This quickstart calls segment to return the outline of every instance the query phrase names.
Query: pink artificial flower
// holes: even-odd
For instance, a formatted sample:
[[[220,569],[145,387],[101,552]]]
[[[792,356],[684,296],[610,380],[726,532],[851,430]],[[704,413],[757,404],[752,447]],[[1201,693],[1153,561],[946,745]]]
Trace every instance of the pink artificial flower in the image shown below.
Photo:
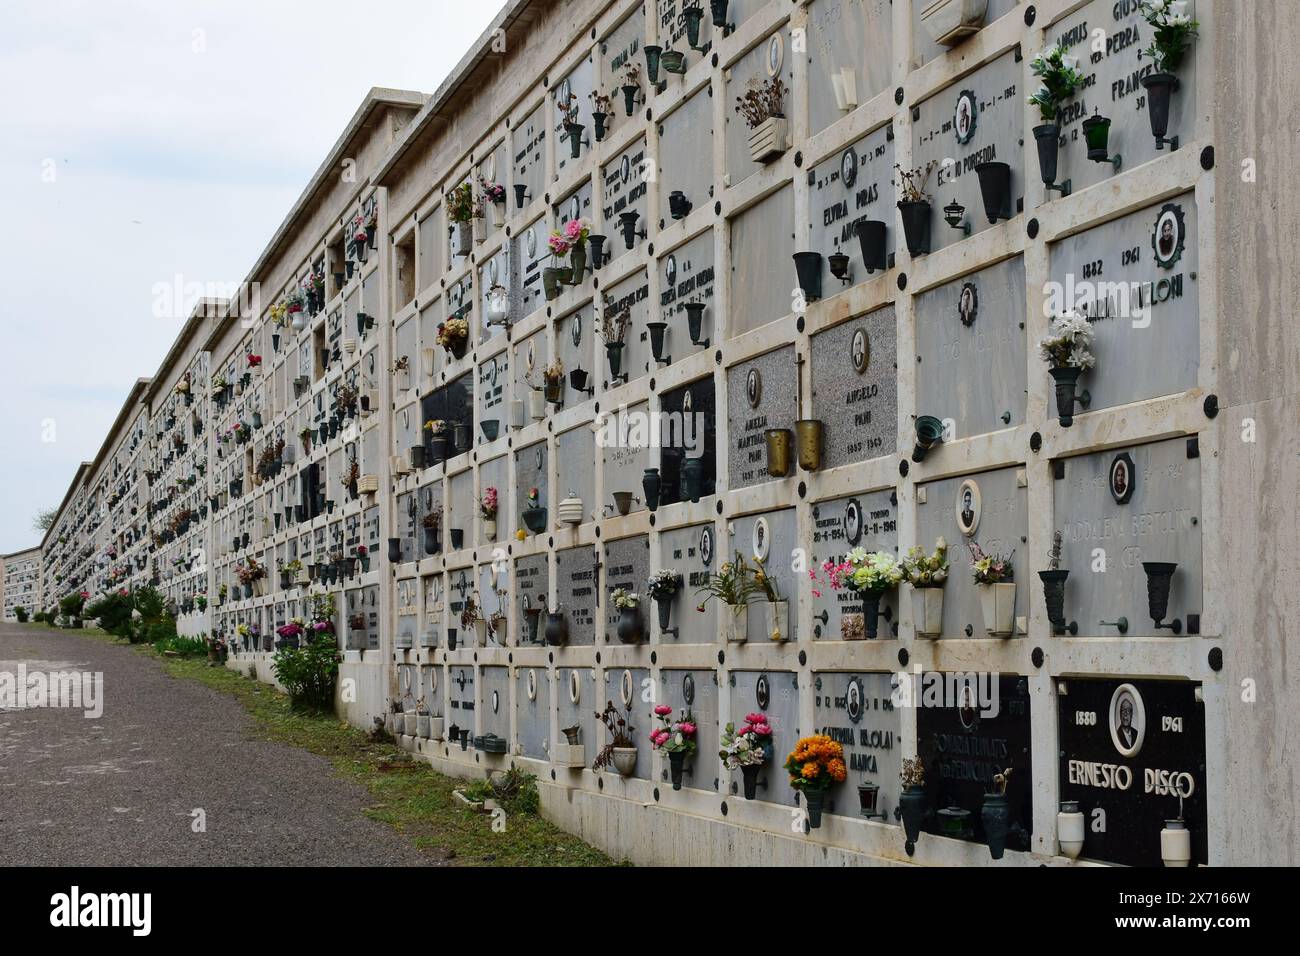
[[[680,732],[689,736],[696,734],[696,725],[690,722],[683,722],[680,726]]]
[[[582,229],[581,221],[577,219],[572,219],[565,224],[565,234],[568,239],[575,240],[580,236]]]
[[[665,705],[657,705],[654,709],[654,714],[661,716],[665,716],[672,713],[672,707]]]
[[[758,736],[772,736],[772,728],[766,724],[760,724],[753,727],[753,732]]]
[[[822,595],[820,590],[816,589],[812,589],[812,595],[817,598],[820,598]]]
[[[745,720],[746,723],[752,725],[766,723],[767,719],[765,714],[761,712],[754,712],[746,715]]]
[[[739,737],[750,733],[753,729],[749,723],[745,723],[738,728],[736,733]]]

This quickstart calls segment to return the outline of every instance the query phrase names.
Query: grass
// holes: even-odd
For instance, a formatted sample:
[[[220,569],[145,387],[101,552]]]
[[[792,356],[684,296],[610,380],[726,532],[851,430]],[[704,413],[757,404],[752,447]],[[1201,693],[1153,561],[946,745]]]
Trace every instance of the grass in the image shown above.
[[[465,782],[437,773],[423,760],[413,759],[389,741],[376,741],[336,717],[293,710],[287,697],[274,688],[224,667],[210,667],[204,658],[161,657],[149,644],[133,645],[139,652],[158,661],[171,676],[196,682],[236,698],[252,718],[251,738],[298,747],[327,758],[340,776],[365,787],[376,801],[363,812],[408,837],[419,850],[456,865],[525,866],[613,866],[610,857],[534,814],[508,814],[504,832],[493,832],[491,816],[473,811],[453,798],[452,791],[465,786]],[[121,640],[93,627],[67,633],[124,644]]]

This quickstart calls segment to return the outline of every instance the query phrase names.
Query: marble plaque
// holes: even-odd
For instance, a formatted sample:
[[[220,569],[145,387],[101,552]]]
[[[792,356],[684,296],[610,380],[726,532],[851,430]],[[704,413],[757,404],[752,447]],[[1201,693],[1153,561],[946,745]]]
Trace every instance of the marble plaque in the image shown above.
[[[862,816],[862,807],[858,788],[867,784],[879,787],[875,811],[885,815],[871,819],[895,825],[893,813],[898,804],[902,750],[900,713],[895,709],[891,696],[896,678],[893,673],[862,673],[818,672],[813,676],[815,733],[829,736],[843,747],[848,776],[845,782],[833,785],[828,794],[836,812],[848,816]]]
[[[752,570],[757,566],[757,560],[761,559],[780,598],[791,605],[784,631],[788,640],[798,640],[795,588],[799,585],[792,568],[797,539],[796,513],[792,508],[767,513],[737,517],[729,524],[730,544],[719,560],[729,560],[738,550]],[[748,604],[747,625],[748,639],[759,644],[770,642],[770,637],[765,628],[766,602],[760,592]]]
[[[603,72],[606,83],[610,88],[607,92],[615,102],[617,115],[623,115],[621,89],[614,89],[627,83],[625,77],[628,66],[637,66],[641,72],[641,87],[645,82],[645,63],[643,50],[646,24],[644,7],[636,6],[632,13],[601,40],[600,48],[603,59]]]
[[[1007,162],[1011,168],[1011,215],[1016,215],[1023,197],[1025,150],[1022,146],[1025,100],[1021,63],[1016,61],[1014,52],[1007,52],[919,105],[919,114],[912,126],[912,166],[922,168],[929,162],[936,163],[925,188],[931,202],[930,249],[934,252],[966,237],[960,229],[951,228],[944,218],[943,207],[955,201],[965,207],[965,220],[970,226],[972,235],[991,228],[984,206],[976,165],[985,162]]]
[[[940,811],[956,808],[968,811],[966,839],[986,843],[981,814],[985,794],[993,790],[993,775],[1012,769],[1007,789],[1011,826],[1019,825],[1024,836],[1008,833],[1007,848],[1028,851],[1033,827],[1032,800],[1032,765],[1030,741],[1031,704],[1027,678],[1015,675],[988,675],[950,674],[907,674],[912,679],[911,702],[926,701],[927,681],[932,681],[930,693],[934,704],[917,707],[918,752],[925,766],[925,794],[935,815],[921,824],[925,832],[939,834],[944,821]],[[992,680],[996,681],[997,701],[993,702]],[[936,685],[945,688],[941,696],[933,689]],[[947,698],[976,705],[963,706]]]
[[[545,141],[547,133],[547,120],[555,108],[549,99],[522,120],[513,125],[511,142],[512,162],[512,186],[524,184],[528,197],[525,202],[530,202],[542,196],[545,190]],[[511,208],[515,208],[513,190],[508,198]]]
[[[633,380],[642,376],[651,370],[652,357],[646,324],[653,316],[653,304],[649,296],[648,278],[645,271],[641,270],[606,289],[602,299],[602,317],[612,318],[626,310],[630,323],[623,340],[625,346],[621,351],[621,372]],[[602,335],[598,337],[600,365],[596,371],[606,380],[606,388],[613,387],[606,345],[608,339]]]
[[[540,389],[543,381],[542,373],[547,363],[547,348],[546,337],[543,332],[538,332],[518,342],[513,348],[512,358],[513,370],[512,399],[522,403],[523,421],[525,425],[531,423],[529,397],[530,391],[535,388]],[[507,423],[512,421],[507,415]]]
[[[808,172],[811,212],[809,219],[807,244],[801,248],[822,254],[822,287],[824,296],[832,295],[846,287],[830,273],[828,257],[836,252],[848,255],[852,282],[858,283],[883,274],[879,268],[868,274],[855,226],[858,221],[878,221],[886,224],[886,255],[893,255],[895,232],[894,146],[892,126],[884,126],[829,157]]]
[[[550,701],[551,679],[545,667],[520,667],[515,669],[515,688],[517,744],[516,752],[531,758],[543,760],[549,759],[550,746]]]
[[[478,341],[483,343],[495,335],[503,335],[505,330],[503,325],[487,325],[489,291],[498,284],[507,290],[512,302],[517,300],[513,289],[510,253],[512,245],[507,242],[493,255],[478,267],[478,316],[479,320]]]
[[[522,513],[527,507],[527,497],[531,489],[537,488],[540,506],[548,508],[548,529],[555,520],[554,505],[548,503],[547,470],[547,446],[545,441],[541,441],[515,452],[515,487],[516,499],[515,506],[517,527],[524,528]]]
[[[1047,32],[1047,44],[1064,43],[1070,55],[1078,57],[1080,70],[1086,75],[1083,88],[1064,105],[1060,122],[1062,131],[1058,146],[1058,182],[1069,178],[1075,191],[1111,178],[1116,172],[1110,163],[1090,161],[1081,122],[1094,114],[1111,119],[1107,153],[1121,156],[1121,170],[1132,168],[1168,153],[1157,150],[1151,131],[1146,93],[1140,79],[1155,71],[1152,60],[1142,52],[1151,43],[1151,30],[1138,10],[1137,2],[1094,1],[1051,25]],[[1196,112],[1197,46],[1194,41],[1177,72],[1180,86],[1170,100],[1168,136],[1180,136],[1185,141],[1192,138]],[[1188,1],[1187,12],[1195,18],[1196,4]],[[1036,163],[1031,158],[1029,175],[1037,175]],[[1098,30],[1105,35],[1098,44]]]
[[[795,402],[798,390],[798,367],[793,346],[786,346],[727,369],[728,405],[728,465],[729,487],[733,489],[755,485],[772,480],[767,471],[765,431],[769,429],[789,429],[792,434],[797,413]],[[797,464],[792,459],[791,472],[797,470]]]
[[[444,716],[446,703],[442,666],[421,666],[419,670],[421,693],[425,699],[427,709],[430,715],[439,717]]]
[[[676,635],[662,635],[661,642],[696,643],[714,643],[718,640],[716,601],[708,601],[703,612],[695,610],[705,595],[699,593],[721,561],[725,560],[726,548],[719,546],[715,527],[712,523],[664,530],[660,535],[661,567],[676,571],[682,578],[682,583],[672,601],[670,626],[679,629]],[[649,607],[657,631],[657,605],[650,601]]]
[[[464,533],[464,547],[473,546],[473,534],[474,518],[477,511],[474,488],[474,473],[468,470],[452,476],[450,483],[449,507],[445,510],[443,526],[447,533],[444,542],[444,547],[450,547],[450,531],[461,529]]]
[[[476,393],[479,403],[479,421],[498,421],[499,434],[504,432],[508,423],[504,402],[506,389],[509,379],[509,351],[502,351],[482,362],[477,368],[478,386]]]
[[[917,543],[929,553],[940,536],[947,541],[950,572],[944,587],[942,631],[943,638],[987,638],[979,591],[970,572],[970,543],[974,542],[987,554],[1010,555],[1016,587],[1015,616],[1027,616],[1031,597],[1041,601],[1039,586],[1032,571],[1044,566],[1028,553],[1024,542],[1028,530],[1027,489],[1019,484],[1022,469],[1010,468],[955,477],[918,486],[917,523]],[[903,599],[911,601],[910,585],[901,586]],[[924,502],[919,501],[923,490]]]
[[[644,472],[649,465],[649,437],[638,434],[634,425],[649,413],[649,402],[643,402],[627,408],[620,407],[607,415],[602,411],[595,422],[597,443],[603,457],[603,471],[606,499],[598,504],[606,517],[617,514],[613,494],[619,492],[630,492],[633,496],[628,513],[645,509],[643,483]]]
[[[917,413],[941,418],[949,430],[944,440],[955,440],[1022,424],[1025,419],[1026,372],[1025,287],[1023,258],[1017,257],[929,290],[915,298],[917,363]]]
[[[580,739],[585,749],[586,763],[590,767],[600,749],[608,740],[608,735],[596,715],[598,711],[603,711],[606,699],[597,693],[595,671],[591,668],[557,668],[554,691],[557,704],[557,738],[560,743],[567,739],[563,733],[564,728],[578,726],[580,733]]]
[[[577,405],[591,397],[586,393],[575,390],[569,382],[569,373],[577,368],[588,372],[588,387],[593,387],[604,361],[603,348],[601,352],[601,359],[598,364],[595,357],[597,338],[593,304],[587,303],[559,319],[556,324],[555,349],[565,372],[564,401],[566,406]]]
[[[568,624],[568,645],[589,646],[595,643],[596,621],[604,602],[599,592],[598,552],[590,545],[556,551],[557,600]]]
[[[570,221],[581,219],[590,221],[593,213],[592,200],[593,193],[590,179],[584,181],[580,186],[553,206],[553,213],[559,228]]]
[[[697,346],[690,341],[686,304],[705,303],[701,319],[700,341],[712,340],[715,305],[714,232],[708,230],[674,249],[659,259],[661,294],[656,320],[667,322],[665,349],[676,361],[707,345]]]
[[[1196,277],[1198,259],[1197,209],[1193,193],[1186,193],[1065,239],[1051,247],[1049,297],[1046,305],[1055,315],[1071,307],[1088,316],[1093,332],[1092,350],[1097,365],[1079,378],[1079,389],[1089,391],[1092,409],[1112,407],[1181,391],[1196,386],[1200,356],[1199,333],[1199,295]]]
[[[576,495],[583,502],[583,521],[589,521],[602,510],[595,498],[595,436],[589,427],[584,425],[560,434],[557,439],[558,484],[557,491],[560,500]]]
[[[731,220],[730,309],[728,335],[734,336],[757,328],[791,313],[795,306],[798,289],[793,257],[795,249],[793,195],[791,188],[784,188],[746,209]]]
[[[720,790],[722,769],[718,755],[720,727],[719,718],[719,691],[716,670],[665,669],[660,671],[657,701],[673,708],[672,719],[676,720],[688,709],[697,726],[696,740],[697,752],[685,763],[682,788],[715,792]],[[665,758],[660,782],[670,781],[668,762]],[[652,716],[647,730],[660,724]]]
[[[607,667],[602,670],[602,685],[604,701],[598,697],[593,711],[604,711],[605,701],[612,701],[621,716],[628,721],[628,728],[637,748],[637,761],[633,776],[640,779],[651,779],[653,752],[649,740],[649,732],[656,723],[652,713],[654,693],[649,670],[645,668],[627,668]],[[607,734],[602,727],[598,726],[601,747],[607,741]],[[626,692],[631,689],[630,703]],[[591,756],[595,757],[595,750],[590,750]],[[611,765],[609,771],[614,772]]]
[[[669,200],[670,193],[680,191],[693,209],[706,208],[712,204],[713,180],[712,154],[713,100],[711,86],[707,86],[661,120],[658,129],[660,140],[658,180],[659,204],[657,215],[661,228],[673,222]]]
[[[869,552],[883,551],[896,556],[898,549],[897,507],[894,502],[895,492],[887,490],[865,493],[818,503],[812,506],[813,546],[809,566],[817,570],[818,578],[812,586],[813,636],[816,640],[844,640],[846,627],[851,635],[859,633],[862,622],[862,605],[857,592],[850,588],[832,590],[820,565],[825,561],[840,562],[854,548],[860,547]],[[898,619],[898,596],[896,591],[889,591],[881,599],[878,640],[894,637]]]
[[[617,628],[621,613],[614,605],[611,595],[615,589],[620,588],[640,596],[641,600],[638,608],[647,642],[657,619],[657,608],[646,592],[646,585],[649,575],[649,540],[645,535],[606,542],[604,560],[605,564],[604,585],[605,595],[604,624],[605,642],[618,643]]]
[[[800,737],[812,731],[799,725],[799,693],[796,674],[778,671],[733,671],[729,676],[729,718],[732,722],[743,721],[746,714],[753,712],[765,713],[773,730],[773,761],[760,771],[760,780],[765,777],[768,786],[758,788],[757,799],[774,803],[795,805],[796,793],[789,785],[788,776],[782,767]],[[742,783],[742,772],[720,770],[725,781],[729,776],[727,791],[733,783],[739,791]]]
[[[896,314],[893,306],[889,305],[866,315],[835,326],[813,336],[811,340],[811,365],[813,417],[823,422],[823,468],[831,468],[892,454],[896,450],[898,429],[897,412]]]
[[[779,75],[786,91],[784,101],[786,118],[792,117],[795,106],[792,67],[796,54],[792,52],[791,35],[789,29],[783,29],[763,38],[724,71],[725,133],[725,185],[734,187],[750,176],[766,167],[752,159],[749,146],[750,131],[744,119],[735,109],[736,101],[750,88]],[[734,1],[729,7],[728,19],[733,19]]]
[[[1178,566],[1172,577],[1165,623],[1179,619],[1186,634],[1190,615],[1198,617],[1202,609],[1201,483],[1198,458],[1188,458],[1188,440],[1180,438],[1061,460],[1062,478],[1054,483],[1054,513],[1064,537],[1060,567],[1072,571],[1066,582],[1065,613],[1068,620],[1077,620],[1081,633],[1118,636],[1116,626],[1099,627],[1098,621],[1113,622],[1124,616],[1129,624],[1126,636],[1171,635],[1168,629],[1156,629],[1149,612],[1147,582],[1143,562],[1174,562]]]
[[[808,6],[807,32],[809,132],[814,135],[846,115],[855,106],[866,102],[890,85],[893,35],[891,0],[817,0]]]
[[[515,582],[516,600],[521,613],[515,616],[518,621],[518,645],[544,643],[545,609],[549,603],[548,560],[546,553],[516,559],[515,564]],[[537,619],[536,641],[530,641],[528,612],[534,608],[542,608]]]
[[[628,251],[620,217],[625,213],[637,213],[632,247],[643,241],[639,233],[648,232],[647,212],[646,147],[645,140],[641,137],[602,169],[603,187],[601,201],[607,237],[606,247],[612,260]]]
[[[478,733],[484,735],[492,733],[508,741],[510,737],[510,690],[509,669],[501,666],[488,666],[480,669],[480,693],[478,701],[479,725]]]
[[[1131,866],[1161,867],[1160,834],[1167,820],[1181,816],[1190,832],[1193,865],[1208,866],[1205,708],[1199,683],[1181,680],[1095,679],[1072,677],[1057,681],[1058,722],[1060,746],[1059,786],[1061,800],[1077,800],[1085,820],[1083,858]]]
[[[471,738],[476,732],[476,704],[475,667],[465,665],[457,665],[448,668],[447,676],[448,682],[447,691],[449,702],[445,722],[446,731],[450,740],[452,727],[471,730]]]
[[[582,163],[595,142],[592,130],[591,113],[592,105],[591,94],[594,88],[594,68],[591,56],[587,56],[571,71],[554,86],[551,93],[553,115],[552,128],[555,139],[555,164],[557,172]],[[578,121],[583,127],[581,134],[582,143],[578,160],[572,159],[571,146],[565,128],[563,106],[567,102],[577,107]]]
[[[512,241],[516,251],[511,263],[517,263],[519,294],[517,300],[512,291],[512,302],[520,302],[519,308],[512,308],[512,320],[516,321],[542,307],[545,303],[542,279],[542,272],[551,258],[548,242],[550,231],[545,219],[538,219],[522,229]]]

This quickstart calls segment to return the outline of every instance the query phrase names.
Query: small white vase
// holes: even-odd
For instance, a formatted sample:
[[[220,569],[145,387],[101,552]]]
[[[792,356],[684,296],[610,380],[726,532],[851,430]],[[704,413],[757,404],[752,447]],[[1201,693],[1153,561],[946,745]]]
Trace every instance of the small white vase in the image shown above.
[[[1013,632],[1015,615],[1015,582],[1001,582],[999,583],[978,585],[985,631],[990,635],[1000,637],[1010,636]]]
[[[915,633],[918,637],[937,638],[942,635],[943,587],[913,587],[912,592],[913,620]]]
[[[748,606],[744,604],[737,605],[721,604],[719,610],[719,627],[727,643],[744,643],[747,639],[747,614]]]
[[[1057,816],[1058,840],[1061,854],[1075,860],[1080,854],[1085,840],[1085,818],[1076,801],[1066,801],[1061,803],[1061,808]]]
[[[1168,820],[1160,835],[1161,853],[1165,867],[1189,867],[1191,859],[1191,835],[1183,820]]]

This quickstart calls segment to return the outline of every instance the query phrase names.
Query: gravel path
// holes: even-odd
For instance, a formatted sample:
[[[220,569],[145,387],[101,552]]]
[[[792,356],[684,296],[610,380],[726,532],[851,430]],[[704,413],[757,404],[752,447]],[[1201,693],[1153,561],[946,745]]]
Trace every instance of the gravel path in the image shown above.
[[[360,811],[371,800],[367,790],[337,777],[326,759],[283,745],[245,739],[250,719],[236,700],[196,683],[169,677],[157,663],[127,648],[65,632],[27,628],[0,622],[0,681],[25,661],[29,672],[73,669],[103,673],[103,714],[95,720],[71,709],[0,709],[0,865],[415,865],[433,863],[386,825],[366,819]],[[206,812],[206,832],[193,832],[195,808]]]

